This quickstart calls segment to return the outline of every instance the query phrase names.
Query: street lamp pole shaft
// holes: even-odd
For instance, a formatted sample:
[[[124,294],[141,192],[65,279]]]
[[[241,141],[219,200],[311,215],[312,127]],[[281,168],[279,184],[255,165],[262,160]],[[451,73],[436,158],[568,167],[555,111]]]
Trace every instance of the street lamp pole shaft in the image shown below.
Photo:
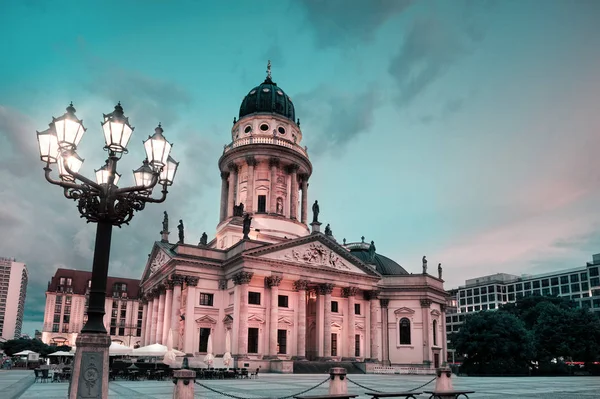
[[[100,220],[97,224],[97,228],[94,255],[92,273],[91,286],[88,309],[88,319],[81,332],[86,333],[107,334],[104,324],[106,288],[110,254],[112,230],[112,225],[109,221]]]

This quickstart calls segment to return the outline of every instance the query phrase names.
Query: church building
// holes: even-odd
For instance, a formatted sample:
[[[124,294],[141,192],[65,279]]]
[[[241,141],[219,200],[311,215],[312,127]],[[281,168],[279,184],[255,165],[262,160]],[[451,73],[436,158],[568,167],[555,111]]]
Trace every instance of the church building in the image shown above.
[[[179,240],[169,239],[169,223],[166,211],[161,241],[155,242],[141,280],[143,311],[142,344],[166,343],[171,329],[175,348],[202,360],[210,348],[217,361],[232,358],[229,367],[246,367],[279,372],[292,372],[294,363],[310,361],[349,361],[362,363],[367,371],[382,366],[439,367],[446,359],[445,311],[447,298],[440,269],[428,275],[425,256],[417,274],[410,273],[393,260],[376,252],[374,242],[338,243],[327,226],[321,231],[318,201],[309,201],[309,182],[313,170],[306,147],[302,145],[303,135],[291,98],[272,80],[269,63],[267,78],[244,97],[231,131],[231,143],[226,145],[218,163],[221,180],[220,218],[213,238],[203,235],[199,244],[185,242],[183,223],[178,226]]]

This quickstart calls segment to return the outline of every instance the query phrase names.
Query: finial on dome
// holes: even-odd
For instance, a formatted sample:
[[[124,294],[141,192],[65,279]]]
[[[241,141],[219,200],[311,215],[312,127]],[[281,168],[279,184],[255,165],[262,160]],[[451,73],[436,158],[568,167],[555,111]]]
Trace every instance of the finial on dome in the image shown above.
[[[267,79],[270,80],[272,79],[271,70],[271,62],[272,61],[268,60],[267,69]]]

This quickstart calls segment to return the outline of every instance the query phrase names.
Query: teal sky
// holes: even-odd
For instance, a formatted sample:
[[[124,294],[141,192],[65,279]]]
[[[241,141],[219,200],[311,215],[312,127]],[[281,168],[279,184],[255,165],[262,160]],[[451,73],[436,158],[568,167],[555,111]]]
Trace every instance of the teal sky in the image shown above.
[[[166,204],[151,205],[113,235],[110,274],[139,278],[153,243],[159,236],[163,211],[168,210],[171,220],[184,219],[187,242],[197,243],[203,231],[213,238],[219,211],[220,180],[217,163],[243,96],[264,79],[267,60],[272,60],[273,79],[294,101],[314,169],[308,195],[321,203],[321,219],[330,224],[337,240],[359,241],[362,235],[376,243],[378,252],[393,258],[411,272],[419,272],[421,257],[426,254],[433,269],[441,261],[447,288],[454,288],[469,278],[498,272],[537,273],[584,265],[600,248],[599,178],[600,118],[600,1],[337,1],[190,1],[129,0],[94,2],[0,0],[0,177],[4,186],[0,193],[0,256],[13,257],[28,264],[30,277],[24,333],[42,326],[46,284],[58,266],[90,270],[95,228],[80,218],[74,203],[65,199],[59,189],[46,183],[37,156],[36,130],[42,130],[73,101],[88,130],[77,152],[86,160],[82,171],[90,176],[105,160],[99,121],[120,100],[136,130],[120,166],[125,185],[132,182],[131,170],[139,166],[143,157],[142,142],[161,121],[167,138],[174,143],[172,155],[182,164]]]

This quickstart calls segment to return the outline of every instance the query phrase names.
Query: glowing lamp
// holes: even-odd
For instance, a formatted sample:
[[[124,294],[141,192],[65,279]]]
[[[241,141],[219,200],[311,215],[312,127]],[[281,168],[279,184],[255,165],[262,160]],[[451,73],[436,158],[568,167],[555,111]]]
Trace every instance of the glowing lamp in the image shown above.
[[[142,186],[149,187],[151,184],[153,176],[155,172],[149,165],[148,160],[144,160],[142,166],[133,172],[135,181],[137,186]]]
[[[75,115],[76,111],[72,103],[66,108],[67,112],[59,118],[53,118],[51,126],[56,133],[59,147],[64,150],[71,150],[76,149],[86,129],[84,127],[81,120],[77,119]]]
[[[127,117],[124,116],[122,107],[119,101],[112,113],[108,114],[104,114],[104,122],[102,122],[102,126],[106,145],[105,148],[111,151],[118,153],[127,152],[127,145],[134,129],[130,125]]]
[[[75,177],[68,172],[65,164],[73,173],[78,173],[82,165],[84,160],[79,157],[77,153],[71,150],[72,151],[65,151],[60,154],[57,159],[59,176],[64,181],[74,181]]]
[[[173,184],[174,179],[179,163],[174,160],[171,156],[169,156],[166,164],[163,168],[160,174],[159,181],[160,184],[165,184],[169,186]]]
[[[111,173],[107,165],[102,166],[102,167],[95,171],[96,176],[96,180],[98,184],[108,184]],[[121,175],[115,172],[113,184],[117,185]]]
[[[46,130],[41,132],[37,132],[38,143],[40,152],[40,157],[41,161],[51,164],[56,163],[59,155],[59,150],[58,139],[56,133],[53,129],[50,128]]]
[[[159,170],[166,165],[171,149],[171,144],[163,137],[163,130],[160,123],[155,129],[155,133],[151,136],[143,143],[144,145],[149,163],[155,170]]]

